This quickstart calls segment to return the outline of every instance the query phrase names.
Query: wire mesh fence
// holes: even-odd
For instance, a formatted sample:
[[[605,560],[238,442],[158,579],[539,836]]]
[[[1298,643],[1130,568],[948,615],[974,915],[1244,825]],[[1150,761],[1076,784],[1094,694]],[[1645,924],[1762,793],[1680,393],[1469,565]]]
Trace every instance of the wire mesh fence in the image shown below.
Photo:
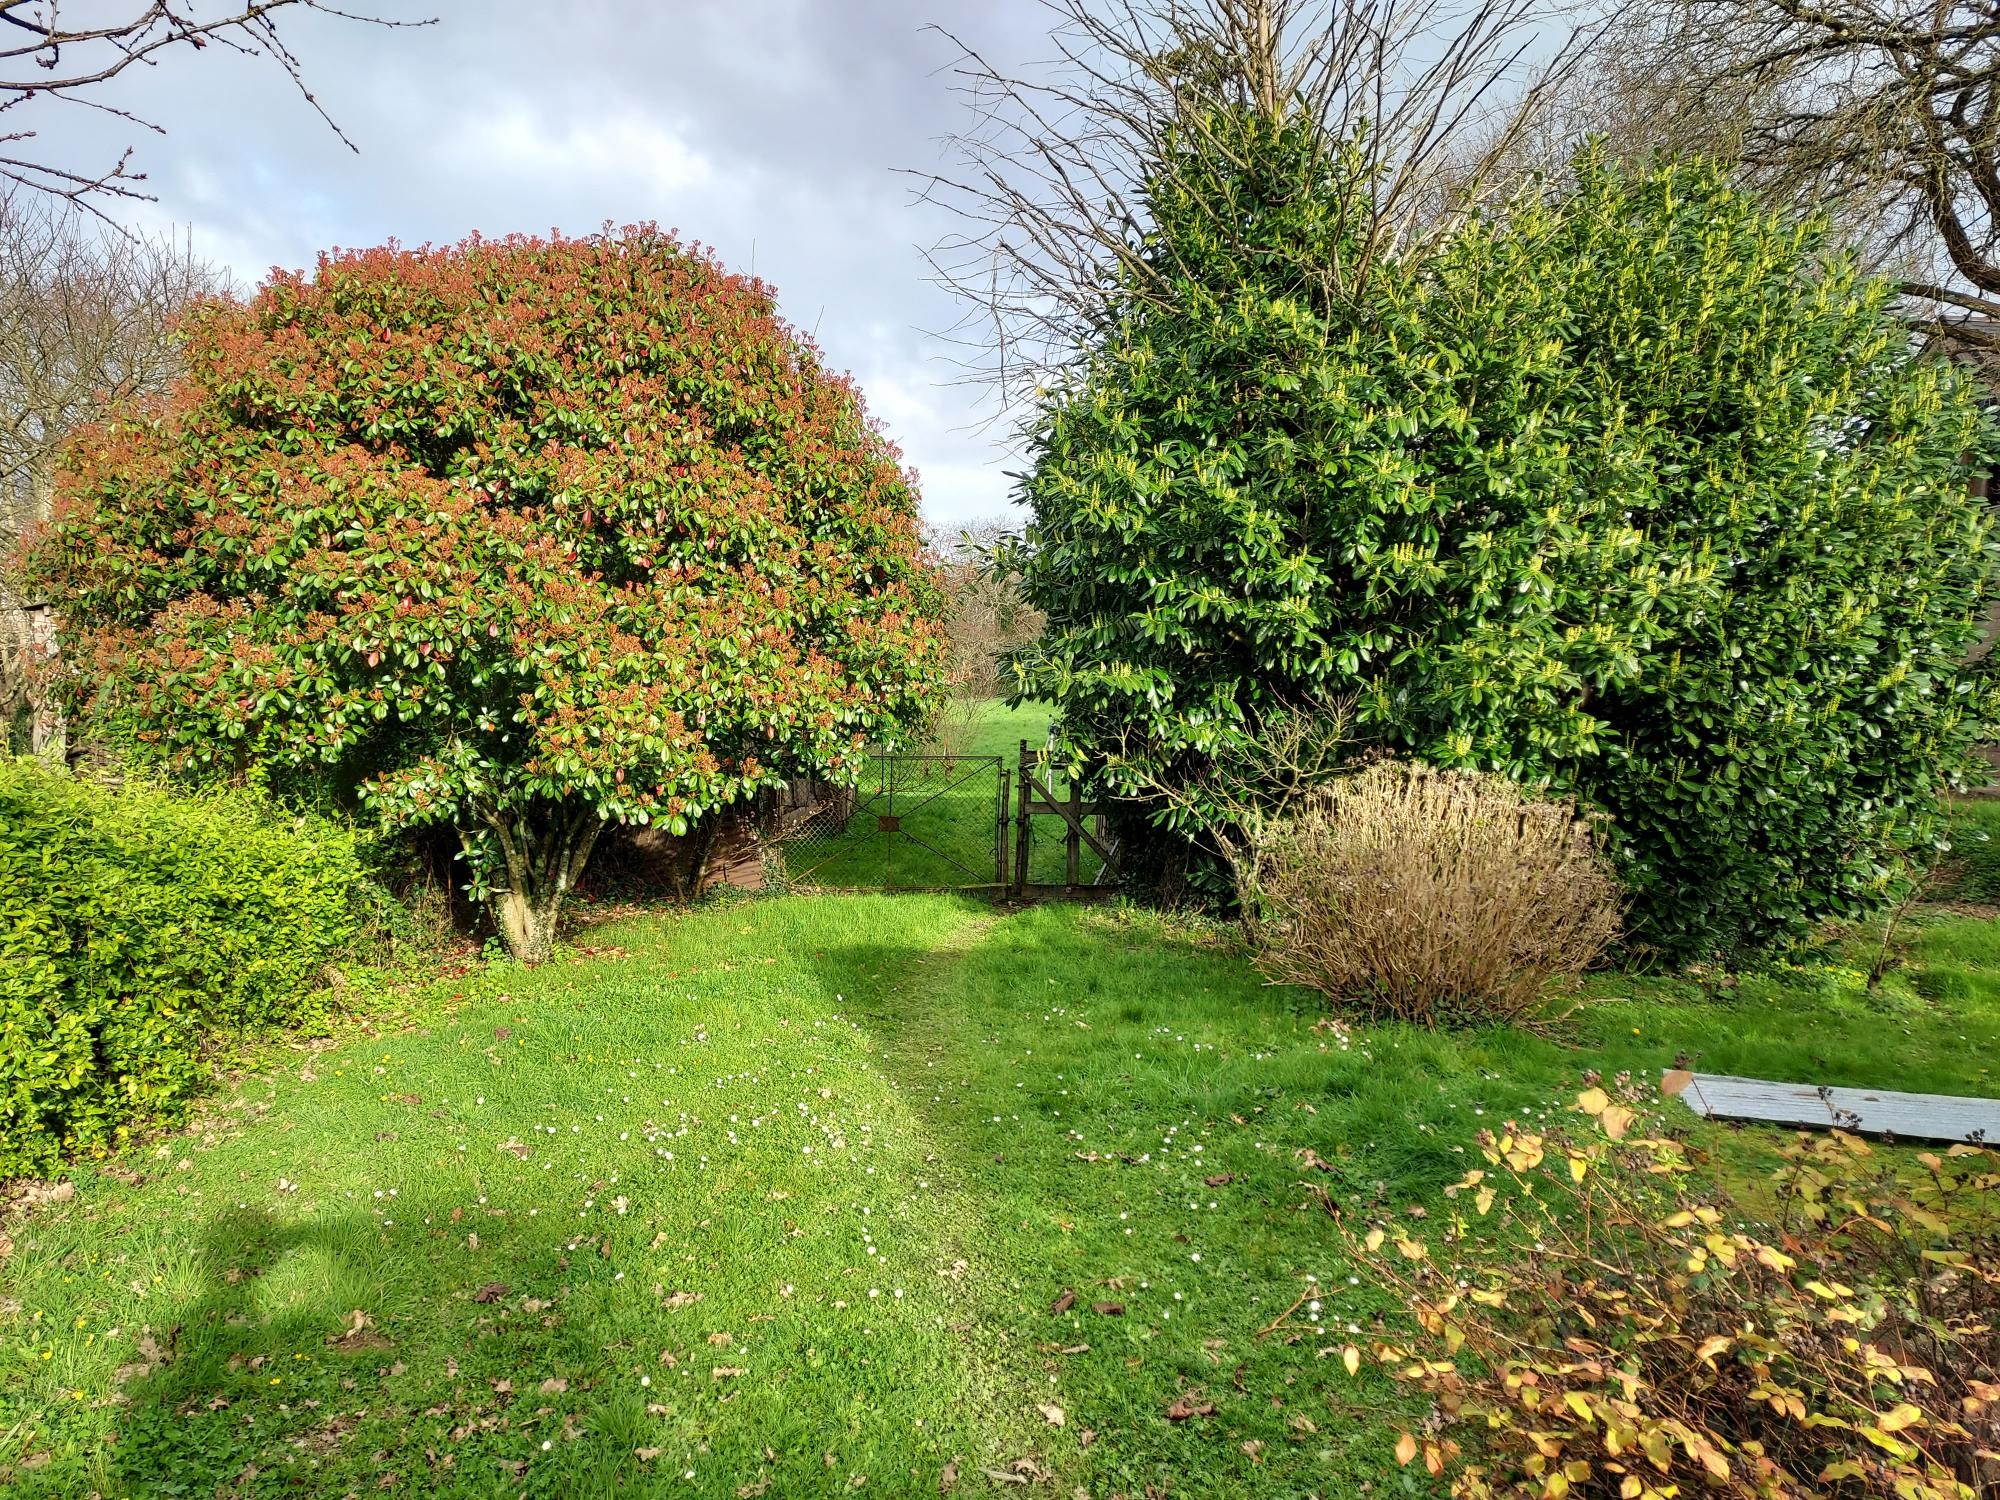
[[[1003,843],[1007,815],[1001,760],[998,756],[950,756],[877,753],[871,756],[858,783],[852,788],[823,787],[812,804],[795,808],[777,841],[787,883],[838,889],[915,889],[996,888],[1004,884]]]

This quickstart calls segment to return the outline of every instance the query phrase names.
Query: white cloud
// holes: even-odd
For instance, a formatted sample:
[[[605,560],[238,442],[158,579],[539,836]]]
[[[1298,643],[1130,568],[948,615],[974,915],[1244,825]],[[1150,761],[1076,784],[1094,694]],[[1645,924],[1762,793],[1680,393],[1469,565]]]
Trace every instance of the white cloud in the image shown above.
[[[444,169],[523,181],[576,179],[615,182],[642,198],[671,195],[708,185],[715,176],[712,163],[670,125],[624,103],[597,117],[556,119],[527,101],[508,100],[495,108],[489,100],[463,113],[435,148],[436,163]]]

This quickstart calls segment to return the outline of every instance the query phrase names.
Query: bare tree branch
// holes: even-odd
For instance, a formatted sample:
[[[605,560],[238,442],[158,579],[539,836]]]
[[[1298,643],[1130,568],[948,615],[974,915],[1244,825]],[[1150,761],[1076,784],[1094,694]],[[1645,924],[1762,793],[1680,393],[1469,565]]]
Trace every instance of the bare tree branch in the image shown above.
[[[163,390],[179,369],[179,354],[171,332],[175,319],[198,299],[227,290],[226,279],[179,240],[101,231],[70,206],[18,191],[0,202],[0,550],[14,533],[47,516],[58,452],[74,431],[122,403]]]
[[[1574,79],[1564,117],[1569,144],[1586,132],[1606,133],[1623,153],[1702,154],[1737,163],[1745,180],[1784,208],[1830,214],[1841,233],[1861,245],[1879,270],[1900,279],[1912,319],[1949,343],[1977,351],[1996,347],[1992,321],[2000,312],[2000,7],[1991,0],[1638,0]]]
[[[0,0],[0,113],[23,123],[37,106],[65,104],[94,108],[119,116],[141,129],[164,134],[159,126],[125,110],[91,99],[88,93],[136,66],[156,66],[169,49],[205,50],[210,44],[277,64],[298,90],[301,97],[350,149],[355,149],[307,86],[299,60],[279,33],[278,18],[283,11],[313,11],[364,24],[400,29],[435,24],[435,18],[407,20],[348,11],[323,0],[224,0],[219,9],[215,0],[128,0],[84,6],[84,21],[66,21],[76,8],[60,0]],[[101,169],[58,164],[33,151],[7,150],[0,154],[0,180],[96,209],[95,200],[105,197],[146,199],[145,173],[133,171],[130,147],[116,161]],[[15,148],[43,139],[40,129],[21,123],[0,136],[0,148]]]
[[[947,207],[962,227],[928,250],[937,281],[962,295],[970,311],[953,331],[968,377],[995,383],[1003,405],[1056,378],[1103,324],[1115,299],[1145,299],[1169,279],[1148,255],[1143,176],[1170,160],[1169,136],[1201,135],[1216,109],[1250,107],[1275,117],[1307,118],[1356,159],[1354,202],[1340,206],[1362,230],[1359,261],[1337,273],[1362,278],[1377,257],[1407,253],[1480,198],[1488,166],[1567,75],[1587,36],[1552,0],[1045,0],[1055,57],[1031,77],[1010,74],[946,31],[972,123],[949,143],[950,164],[935,173],[915,173],[919,199]]]

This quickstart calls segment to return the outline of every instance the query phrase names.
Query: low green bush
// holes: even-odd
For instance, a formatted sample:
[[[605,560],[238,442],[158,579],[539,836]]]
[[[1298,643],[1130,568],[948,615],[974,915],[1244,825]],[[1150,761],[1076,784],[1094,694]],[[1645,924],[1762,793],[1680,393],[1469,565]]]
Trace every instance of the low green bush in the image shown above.
[[[323,1020],[317,977],[355,930],[361,867],[353,835],[329,822],[285,815],[247,792],[184,794],[135,783],[115,786],[79,779],[29,760],[0,760],[0,1177],[49,1171],[66,1154],[113,1149],[139,1122],[173,1116],[210,1076],[209,1052],[215,1039]]]

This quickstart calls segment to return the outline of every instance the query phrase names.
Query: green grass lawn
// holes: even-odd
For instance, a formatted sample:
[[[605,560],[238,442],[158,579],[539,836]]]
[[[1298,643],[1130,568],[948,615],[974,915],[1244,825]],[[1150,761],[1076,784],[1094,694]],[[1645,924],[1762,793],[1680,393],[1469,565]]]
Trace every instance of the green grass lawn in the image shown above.
[[[1929,920],[1911,933],[1911,963],[1872,995],[1855,969],[1778,972],[1715,1000],[1681,981],[1603,978],[1557,1035],[1324,1029],[1308,996],[1263,985],[1237,953],[1141,914],[1054,906],[1005,915],[955,896],[805,896],[620,920],[590,934],[623,953],[480,974],[403,1028],[288,1057],[226,1090],[199,1126],[110,1166],[77,1170],[75,1196],[14,1221],[0,1272],[0,1488],[17,1497],[204,1495],[672,1496],[983,1495],[1353,1496],[1433,1492],[1397,1470],[1391,1447],[1410,1409],[1371,1369],[1350,1382],[1333,1354],[1387,1306],[1344,1265],[1309,1186],[1325,1186],[1360,1213],[1399,1214],[1460,1173],[1479,1127],[1567,1101],[1587,1068],[1650,1074],[1685,1053],[1720,1072],[1957,1092],[2000,1093],[2000,926],[1976,919]],[[1310,1285],[1322,1294],[1299,1334],[1257,1335]],[[1770,1137],[1708,1132],[1739,1155]]]
[[[995,699],[986,703],[948,755],[933,745],[920,758],[876,756],[864,770],[853,815],[841,826],[822,818],[782,847],[787,879],[795,886],[825,889],[938,890],[992,885],[997,869],[999,769],[1016,772],[1024,740],[1032,751],[1044,747],[1053,711],[1045,704],[1026,704],[1014,709]],[[1036,817],[1029,857],[1029,880],[1046,884],[1062,883],[1068,875],[1060,819]],[[1097,879],[1104,862],[1085,844],[1079,864],[1079,881],[1088,885]],[[1016,857],[1013,795],[1005,810],[1008,861]],[[1044,771],[1045,784],[1059,795],[1068,794],[1068,779]],[[880,826],[884,815],[898,820],[893,831]]]

